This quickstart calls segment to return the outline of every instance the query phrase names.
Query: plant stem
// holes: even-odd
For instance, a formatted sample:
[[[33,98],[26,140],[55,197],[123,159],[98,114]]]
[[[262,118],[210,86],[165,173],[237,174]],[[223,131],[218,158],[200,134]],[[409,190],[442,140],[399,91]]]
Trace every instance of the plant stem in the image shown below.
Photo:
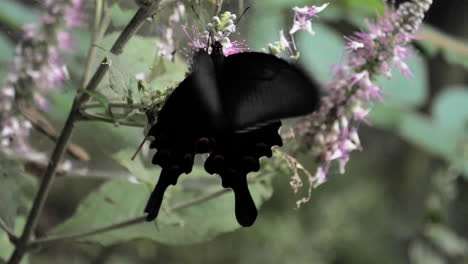
[[[88,50],[84,72],[81,83],[82,83],[81,87],[85,87],[89,80],[89,76],[91,73],[91,67],[93,60],[94,56],[95,58],[96,48],[95,43],[100,40],[100,35],[101,34],[97,33],[101,31],[100,27],[102,27],[101,22],[101,18],[103,10],[102,7],[102,0],[96,0],[95,3],[95,15],[92,27],[91,41],[90,46]]]
[[[142,105],[141,104],[137,104],[129,105],[128,103],[124,102],[117,102],[113,103],[109,103],[109,108],[121,108],[138,109],[142,107]],[[90,104],[86,104],[81,107],[82,111],[83,109],[102,108],[103,106],[103,105],[99,103],[88,103]]]
[[[29,244],[31,248],[36,247],[36,246],[69,240],[73,240],[91,236],[107,232],[125,227],[131,226],[136,224],[145,222],[147,216],[140,216],[138,217],[102,227],[91,230],[85,232],[72,234],[61,236],[51,237],[37,240]]]
[[[99,121],[126,126],[135,127],[144,127],[144,124],[135,122],[123,121],[116,120],[114,119],[96,115],[91,114],[81,110],[80,115],[78,120],[81,121]]]
[[[63,155],[73,130],[75,121],[79,115],[80,108],[89,98],[89,93],[77,93],[73,102],[73,104],[62,131],[57,141],[38,191],[34,200],[32,208],[28,216],[27,221],[21,236],[11,257],[8,264],[18,264],[22,259],[28,248],[34,231],[37,225],[38,219],[41,213],[53,181],[57,167]],[[155,1],[150,6],[140,8],[121,34],[114,44],[111,49],[111,53],[118,55],[122,53],[123,48],[144,22],[146,18],[152,15],[160,5]],[[102,62],[85,88],[89,91],[94,91],[98,86],[107,71],[109,67],[107,57]]]
[[[42,239],[38,239],[30,244],[30,247],[35,247],[41,245],[52,243],[59,242],[66,240],[74,240],[95,235],[126,227],[145,222],[146,220],[146,214],[145,216],[141,216],[106,226],[80,233],[66,235],[62,236],[50,237]],[[187,202],[181,203],[169,209],[169,212],[176,212],[199,204],[213,199],[222,195],[229,192],[231,189],[222,189],[211,193],[194,199]]]
[[[422,27],[419,34],[422,38],[430,43],[439,47],[459,54],[463,56],[468,56],[468,45],[464,42],[457,39],[446,34],[433,29],[430,29],[426,27]]]

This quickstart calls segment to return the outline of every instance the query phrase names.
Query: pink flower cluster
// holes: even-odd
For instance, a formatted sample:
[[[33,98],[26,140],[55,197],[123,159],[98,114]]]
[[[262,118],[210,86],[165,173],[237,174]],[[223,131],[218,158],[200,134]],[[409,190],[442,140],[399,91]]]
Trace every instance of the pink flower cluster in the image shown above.
[[[299,7],[293,7],[294,15],[293,25],[290,30],[289,34],[291,41],[288,40],[285,36],[283,30],[280,30],[280,40],[273,43],[268,43],[268,52],[273,55],[280,56],[281,52],[285,50],[289,51],[290,58],[295,59],[299,58],[299,53],[297,49],[294,37],[294,34],[301,30],[307,31],[310,35],[316,35],[312,28],[312,19],[317,16],[317,14],[323,11],[330,3],[326,3],[321,6],[313,6],[309,7],[305,6],[301,8]]]
[[[208,48],[208,52],[211,52],[211,48],[206,46],[209,44],[219,40],[223,47],[223,52],[225,56],[227,56],[238,53],[243,52],[250,49],[246,45],[245,41],[230,41],[230,35],[236,31],[236,26],[234,22],[237,18],[235,14],[231,14],[230,12],[224,12],[220,17],[216,16],[212,17],[212,22],[208,23],[206,32],[199,33],[193,26],[191,34],[186,27],[183,27],[184,32],[189,39],[188,45],[192,48],[192,53],[200,49]]]
[[[323,97],[319,110],[306,118],[305,121],[295,126],[295,132],[306,139],[318,164],[314,178],[315,187],[326,181],[332,162],[336,161],[341,174],[345,173],[345,166],[349,160],[350,151],[361,149],[361,145],[358,134],[358,126],[362,121],[366,122],[366,118],[373,103],[377,101],[383,101],[381,88],[374,81],[376,76],[382,74],[388,78],[391,78],[391,63],[400,70],[407,77],[413,76],[405,61],[408,57],[409,50],[407,44],[415,38],[413,34],[419,26],[423,16],[431,4],[432,0],[414,0],[402,6],[395,12],[386,11],[384,17],[380,17],[374,22],[366,21],[367,31],[358,32],[351,37],[347,37],[348,43],[346,48],[347,52],[344,63],[335,67],[333,81],[327,85],[327,94]],[[408,17],[419,17],[417,21]],[[405,21],[417,22],[409,25]]]
[[[15,104],[15,100],[31,101],[40,109],[47,110],[49,106],[48,102],[44,95],[49,92],[60,89],[62,83],[69,79],[69,74],[63,57],[65,53],[71,52],[73,43],[69,32],[70,28],[77,27],[82,27],[86,25],[86,17],[84,10],[85,0],[42,0],[43,12],[40,17],[42,24],[24,24],[22,39],[16,47],[15,56],[5,81],[0,88],[0,130],[2,151],[8,154],[27,154],[32,152],[27,142],[31,126],[30,122],[19,116]]]

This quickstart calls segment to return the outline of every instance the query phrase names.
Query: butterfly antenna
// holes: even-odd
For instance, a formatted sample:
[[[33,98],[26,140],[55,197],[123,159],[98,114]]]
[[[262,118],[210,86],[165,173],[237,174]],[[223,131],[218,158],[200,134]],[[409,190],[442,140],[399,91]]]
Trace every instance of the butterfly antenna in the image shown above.
[[[148,137],[148,135],[146,135],[142,141],[134,154],[131,159],[133,161],[136,157],[137,155],[141,150]]]
[[[241,19],[244,15],[250,8],[251,7],[247,7],[247,9],[246,7],[240,16],[239,16],[234,24],[237,25],[240,21]]]

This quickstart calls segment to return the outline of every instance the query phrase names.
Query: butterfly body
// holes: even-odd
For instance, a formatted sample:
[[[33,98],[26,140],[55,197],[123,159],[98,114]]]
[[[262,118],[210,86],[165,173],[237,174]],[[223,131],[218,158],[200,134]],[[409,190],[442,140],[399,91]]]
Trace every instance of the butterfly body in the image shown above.
[[[250,52],[224,56],[220,42],[215,42],[212,46],[212,53],[208,54],[205,50],[198,51],[193,58],[192,72],[179,85],[169,97],[159,114],[157,123],[148,132],[154,139],[149,147],[158,149],[152,162],[162,167],[161,175],[145,209],[148,214],[147,220],[152,220],[156,218],[161,205],[164,192],[169,185],[175,185],[180,174],[191,172],[195,155],[199,153],[210,153],[204,165],[207,173],[221,175],[223,187],[232,188],[235,195],[235,211],[238,222],[244,226],[251,226],[257,217],[256,208],[248,189],[247,173],[260,170],[259,159],[263,156],[271,157],[271,147],[275,145],[282,146],[282,140],[278,133],[281,119],[307,114],[317,109],[319,98],[318,86],[298,68],[272,55]]]

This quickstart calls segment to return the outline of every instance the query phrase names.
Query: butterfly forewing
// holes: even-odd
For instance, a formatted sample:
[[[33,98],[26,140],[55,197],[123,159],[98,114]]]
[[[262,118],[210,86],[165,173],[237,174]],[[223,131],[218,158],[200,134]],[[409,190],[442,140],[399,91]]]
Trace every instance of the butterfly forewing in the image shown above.
[[[317,108],[319,97],[318,85],[304,73],[301,69],[286,62],[272,55],[261,53],[250,52],[235,54],[227,57],[224,61],[219,87],[225,113],[229,118],[231,127],[238,130],[258,124],[306,114],[312,112]]]

